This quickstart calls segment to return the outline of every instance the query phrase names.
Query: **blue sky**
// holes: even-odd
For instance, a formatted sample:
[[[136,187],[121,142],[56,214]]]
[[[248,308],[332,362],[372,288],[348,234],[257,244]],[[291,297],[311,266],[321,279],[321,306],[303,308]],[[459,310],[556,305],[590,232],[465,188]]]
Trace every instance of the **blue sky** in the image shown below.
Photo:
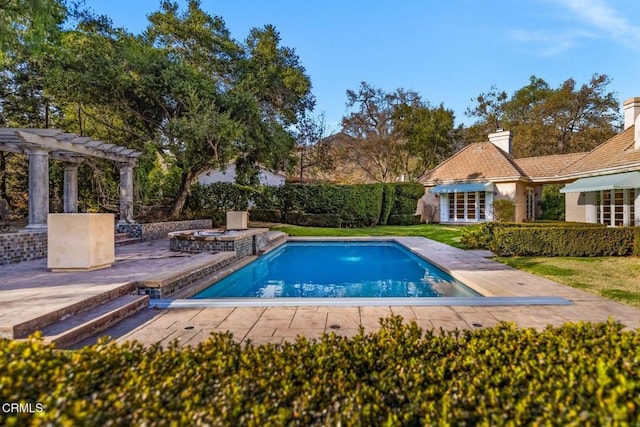
[[[359,0],[202,0],[201,5],[209,14],[223,17],[234,38],[243,40],[251,28],[272,24],[279,30],[284,45],[294,48],[312,81],[317,113],[324,112],[330,132],[338,130],[340,121],[346,110],[346,89],[357,89],[362,80],[387,91],[399,88],[415,90],[433,105],[442,104],[456,113],[456,123],[472,124],[473,120],[464,114],[467,107],[473,106],[472,99],[494,86],[511,93],[527,84],[529,76],[536,75],[555,87],[570,77],[580,84],[587,83],[594,73],[605,73],[614,80],[610,87],[621,101],[640,94],[640,0],[407,0],[403,1]],[[159,0],[86,0],[86,4],[96,12],[111,17],[115,25],[140,34],[147,25],[146,16],[159,8]]]

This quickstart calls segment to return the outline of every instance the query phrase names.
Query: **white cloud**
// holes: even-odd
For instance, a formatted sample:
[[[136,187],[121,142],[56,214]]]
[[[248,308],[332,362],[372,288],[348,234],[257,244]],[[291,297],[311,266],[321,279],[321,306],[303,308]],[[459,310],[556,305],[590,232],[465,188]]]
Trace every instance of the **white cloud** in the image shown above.
[[[512,38],[520,42],[535,46],[533,49],[537,55],[544,56],[554,56],[569,50],[577,44],[577,40],[583,38],[594,38],[595,34],[585,31],[578,31],[568,30],[563,32],[547,31],[541,30],[537,31],[515,30],[510,33]]]
[[[602,35],[631,46],[637,49],[640,48],[640,27],[635,25],[623,16],[614,7],[615,3],[610,4],[604,0],[552,0],[556,3],[569,9],[580,22],[596,28]]]

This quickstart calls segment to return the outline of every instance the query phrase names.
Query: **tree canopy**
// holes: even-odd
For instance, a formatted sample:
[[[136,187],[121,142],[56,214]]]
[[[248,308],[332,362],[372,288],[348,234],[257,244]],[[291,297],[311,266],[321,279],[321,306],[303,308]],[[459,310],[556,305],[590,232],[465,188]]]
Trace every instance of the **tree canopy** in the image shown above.
[[[467,110],[467,116],[477,117],[478,121],[467,130],[467,141],[486,140],[486,135],[499,129],[513,130],[513,150],[516,157],[523,157],[570,153],[588,151],[617,133],[620,129],[619,103],[613,92],[607,90],[611,80],[605,74],[594,74],[588,83],[578,85],[574,79],[568,79],[556,88],[552,88],[545,80],[531,75],[528,84],[514,92],[511,96],[495,87],[475,98],[475,105]]]
[[[277,170],[292,162],[295,141],[293,127],[304,114],[314,106],[310,80],[293,49],[283,46],[278,31],[271,25],[252,29],[243,42],[233,39],[222,17],[208,15],[196,0],[190,0],[183,12],[177,3],[163,0],[158,11],[149,15],[149,25],[143,34],[137,35],[113,26],[108,17],[94,16],[85,11],[75,15],[78,24],[58,33],[56,41],[44,55],[14,55],[1,74],[3,116],[30,126],[49,127],[57,126],[69,131],[142,150],[147,154],[140,160],[141,175],[168,164],[179,177],[171,205],[171,216],[179,218],[190,189],[200,173],[209,169],[222,168],[236,158],[241,177],[247,184],[255,180],[259,163]],[[14,39],[13,53],[26,48],[24,39]],[[8,111],[15,103],[9,100],[18,96],[24,101],[13,111]],[[30,11],[32,6],[20,3],[24,13]],[[55,112],[56,121],[48,119]],[[64,11],[62,4],[51,0]],[[20,113],[24,118],[15,120]]]
[[[342,119],[342,128],[344,133],[353,138],[349,155],[372,181],[386,182],[402,179],[415,180],[452,153],[456,142],[456,134],[454,126],[454,113],[443,106],[433,107],[416,92],[399,89],[388,93],[362,81],[359,90],[347,90],[347,107],[352,110]]]

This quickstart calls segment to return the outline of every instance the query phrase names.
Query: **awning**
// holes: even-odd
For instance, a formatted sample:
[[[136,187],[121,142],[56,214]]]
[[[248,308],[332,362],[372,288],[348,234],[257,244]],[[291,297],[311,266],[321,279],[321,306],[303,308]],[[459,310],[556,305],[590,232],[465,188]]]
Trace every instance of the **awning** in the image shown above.
[[[467,192],[472,192],[481,191],[485,192],[489,191],[493,191],[494,187],[493,183],[489,182],[482,183],[465,183],[445,185],[439,185],[434,187],[430,189],[430,192],[437,194],[444,193]]]
[[[584,178],[579,179],[572,183],[567,185],[560,190],[561,193],[576,192],[591,192],[595,191],[619,189],[640,188],[640,172],[627,172],[624,173]]]

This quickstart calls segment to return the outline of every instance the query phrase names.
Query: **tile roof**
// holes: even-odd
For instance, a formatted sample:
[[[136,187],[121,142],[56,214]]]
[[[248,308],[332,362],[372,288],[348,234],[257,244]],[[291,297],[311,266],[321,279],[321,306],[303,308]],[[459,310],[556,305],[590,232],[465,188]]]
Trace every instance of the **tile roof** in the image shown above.
[[[425,184],[452,181],[474,181],[491,179],[496,180],[508,178],[514,180],[528,177],[509,154],[487,141],[470,144],[421,177],[419,181]]]
[[[611,138],[592,150],[577,162],[561,170],[560,174],[573,177],[583,175],[594,175],[627,170],[640,170],[640,149],[634,149],[634,132],[635,126],[631,126],[619,134]]]
[[[561,171],[572,165],[587,155],[588,153],[583,152],[581,153],[577,153],[553,155],[534,157],[513,159],[523,171],[531,178],[535,180],[537,178],[553,178],[561,175]]]

